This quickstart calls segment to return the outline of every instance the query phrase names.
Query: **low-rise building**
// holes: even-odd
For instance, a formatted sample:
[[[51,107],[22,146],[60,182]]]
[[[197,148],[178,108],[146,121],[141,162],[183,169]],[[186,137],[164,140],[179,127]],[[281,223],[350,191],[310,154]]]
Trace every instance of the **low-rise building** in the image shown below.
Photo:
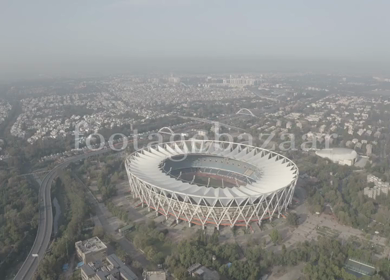
[[[217,271],[212,270],[198,263],[191,265],[188,269],[188,273],[193,277],[197,277],[197,279],[208,280],[218,280],[221,278],[220,277]]]
[[[84,280],[138,280],[138,278],[134,272],[128,267],[114,254],[107,256],[104,260],[99,260],[85,264],[81,268],[81,279]]]
[[[167,278],[166,272],[164,271],[146,271],[143,273],[144,279],[145,280],[166,280]]]
[[[357,158],[357,154],[355,150],[344,148],[334,148],[330,149],[324,149],[316,151],[316,155],[320,157],[330,159],[332,162],[337,163],[341,165],[345,165],[352,166],[355,164]]]
[[[75,246],[77,254],[80,260],[82,260],[85,264],[91,262],[104,259],[107,255],[107,247],[98,237],[94,237],[84,241],[79,241],[75,243]]]
[[[367,156],[371,156],[372,154],[372,145],[371,144],[367,144],[366,147],[366,154]]]
[[[376,272],[376,268],[370,264],[364,263],[360,261],[352,259],[348,259],[346,263],[345,264],[345,268],[347,272],[358,277],[359,278],[363,276],[373,276]]]
[[[390,186],[389,182],[384,182],[379,178],[373,175],[369,174],[368,176],[367,174],[367,182],[370,183],[374,183],[374,187],[368,187],[364,188],[364,195],[368,196],[369,198],[376,199],[376,197],[382,194],[386,195],[387,196],[389,194]]]

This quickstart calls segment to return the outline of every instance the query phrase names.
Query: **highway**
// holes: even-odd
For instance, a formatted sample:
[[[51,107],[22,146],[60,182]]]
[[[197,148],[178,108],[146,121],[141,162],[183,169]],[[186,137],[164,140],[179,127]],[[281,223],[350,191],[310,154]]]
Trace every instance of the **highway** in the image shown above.
[[[53,181],[57,176],[57,174],[71,163],[93,156],[105,153],[111,151],[111,149],[103,149],[98,151],[79,155],[69,158],[52,169],[43,179],[39,190],[40,210],[40,215],[37,233],[35,240],[29,254],[16,275],[14,279],[17,280],[23,280],[32,279],[39,264],[42,260],[50,243],[53,226],[53,216],[51,198],[51,186]],[[33,254],[37,254],[37,257],[33,257]]]

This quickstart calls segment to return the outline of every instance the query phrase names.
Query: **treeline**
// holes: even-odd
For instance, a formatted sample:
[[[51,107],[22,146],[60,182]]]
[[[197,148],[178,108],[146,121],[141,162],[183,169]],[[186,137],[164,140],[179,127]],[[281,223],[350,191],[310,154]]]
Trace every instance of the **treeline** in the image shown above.
[[[314,156],[306,159],[306,164],[303,164],[300,170],[301,174],[305,173],[316,178],[312,183],[308,183],[305,188],[309,197],[307,201],[311,212],[321,212],[326,209],[334,214],[338,220],[343,224],[357,228],[362,229],[367,233],[373,233],[378,230],[380,234],[386,237],[390,238],[390,225],[388,217],[390,216],[389,203],[381,203],[381,208],[379,205],[380,199],[375,201],[365,196],[363,192],[364,188],[368,186],[365,172],[354,172],[354,167],[343,166],[325,161]],[[376,218],[381,219],[381,224],[371,225]]]
[[[329,280],[333,279],[356,280],[356,277],[346,272],[344,268],[345,263],[348,258],[355,258],[376,265],[380,271],[378,274],[371,278],[364,277],[359,279],[383,280],[389,279],[390,275],[389,261],[385,259],[374,261],[373,252],[356,249],[352,243],[343,244],[339,241],[332,239],[321,237],[316,241],[300,243],[295,247],[291,249],[286,249],[284,245],[281,252],[276,253],[266,249],[260,244],[250,244],[250,247],[245,250],[244,256],[240,256],[240,251],[237,245],[233,244],[219,244],[217,233],[210,237],[205,236],[204,232],[199,232],[196,238],[180,242],[171,255],[167,257],[165,263],[176,278],[185,280],[192,279],[188,274],[187,270],[192,264],[199,263],[207,267],[217,270],[224,278],[234,280],[256,280],[265,275],[272,273],[272,269],[276,266],[293,267],[302,262],[307,263],[304,269],[305,279],[312,280]]]
[[[111,157],[102,158],[103,163],[104,161],[104,166],[99,173],[97,182],[99,190],[102,195],[103,202],[116,195],[116,189],[115,185],[119,180],[119,179],[124,177],[124,173],[123,160],[119,158],[119,159],[113,156],[109,156]],[[118,174],[121,173],[121,175]]]
[[[131,221],[126,210],[113,204],[110,199],[117,194],[116,184],[126,176],[123,163],[123,159],[113,156],[102,156],[97,160],[105,165],[100,169],[97,178],[97,184],[99,191],[102,196],[102,200],[104,201],[107,208],[113,215],[117,217],[124,222],[127,223]],[[93,169],[92,167],[93,163],[87,159],[83,163],[80,167],[76,169],[79,175],[85,175],[91,179],[94,175]]]
[[[358,259],[364,262],[371,263],[377,266],[380,272],[372,277],[363,277],[358,279],[363,279],[380,280],[389,279],[389,268],[384,267],[390,264],[387,260],[383,259],[379,261],[374,261],[374,255],[372,252],[356,249],[352,243],[347,243],[343,245],[340,241],[324,237],[320,237],[316,242],[305,242],[298,245],[296,249],[290,250],[283,249],[282,255],[274,260],[280,265],[288,264],[288,262],[294,260],[293,264],[297,262],[303,261],[307,263],[304,270],[306,277],[311,280],[334,279],[355,280],[359,278],[346,272],[344,265],[348,258]]]
[[[128,232],[126,235],[127,238],[132,241],[137,248],[142,250],[147,258],[148,259],[155,264],[163,264],[166,257],[170,254],[171,250],[171,244],[170,240],[166,239],[166,235],[168,232],[168,230],[160,230],[156,228],[154,221],[151,221],[146,224],[136,224],[134,232]]]
[[[10,177],[10,174],[4,171],[0,171],[0,261],[0,275],[7,275],[9,269],[17,265],[22,259],[21,257],[27,254],[29,250],[29,246],[33,243],[38,223],[38,204],[37,189],[34,184],[24,177]]]
[[[260,272],[259,263],[254,264],[248,261],[238,261],[240,258],[240,248],[235,244],[220,244],[218,233],[208,236],[203,232],[199,231],[196,237],[192,239],[181,241],[174,250],[172,254],[166,258],[165,263],[173,273],[177,279],[192,279],[188,274],[187,270],[192,264],[199,263],[209,268],[213,268],[226,277],[230,279],[243,279],[247,280],[252,279],[258,279]],[[228,269],[227,263],[232,263],[231,267]]]
[[[115,205],[111,202],[110,202],[106,204],[107,209],[109,210],[111,214],[112,214],[118,218],[122,221],[126,223],[129,223],[131,220],[128,215],[127,211],[122,208]]]
[[[66,171],[59,178],[60,181],[59,186],[65,190],[68,205],[67,209],[62,210],[67,218],[59,233],[58,237],[50,247],[50,251],[45,256],[37,271],[36,279],[49,280],[58,279],[58,275],[62,274],[62,265],[68,262],[69,257],[74,253],[74,245],[76,241],[83,240],[89,237],[81,234],[81,230],[85,220],[88,215],[90,210],[86,202],[85,193],[78,183],[73,179],[70,171]]]
[[[103,201],[106,201],[112,197],[116,195],[116,188],[115,186],[119,181],[124,179],[126,175],[122,158],[120,158],[113,156],[102,156],[97,160],[105,165],[99,170],[97,177],[97,185],[100,193],[101,193]],[[91,178],[95,176],[92,166],[92,159],[88,160],[88,159],[77,169],[78,175],[85,175],[91,179]]]

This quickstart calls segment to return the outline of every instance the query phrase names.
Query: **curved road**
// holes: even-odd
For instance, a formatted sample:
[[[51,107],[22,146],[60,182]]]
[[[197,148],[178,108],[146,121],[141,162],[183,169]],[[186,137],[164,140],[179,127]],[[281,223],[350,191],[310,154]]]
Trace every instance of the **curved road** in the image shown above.
[[[37,234],[33,245],[26,259],[13,280],[23,280],[32,279],[39,264],[41,262],[50,243],[53,226],[53,217],[51,201],[51,186],[53,181],[57,176],[58,172],[64,169],[71,163],[93,156],[105,153],[111,151],[111,149],[104,149],[97,151],[75,156],[67,159],[65,162],[61,163],[51,170],[43,179],[39,190],[40,208],[40,216]],[[39,257],[33,257],[32,254],[37,254]]]

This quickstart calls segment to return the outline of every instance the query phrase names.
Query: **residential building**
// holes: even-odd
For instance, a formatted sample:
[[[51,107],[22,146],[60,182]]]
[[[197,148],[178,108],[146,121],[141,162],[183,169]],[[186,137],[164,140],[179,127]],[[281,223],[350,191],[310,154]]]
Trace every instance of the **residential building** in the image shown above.
[[[79,241],[75,243],[75,246],[77,254],[80,260],[82,260],[85,264],[91,262],[104,259],[107,255],[107,247],[98,237],[94,237],[84,241]]]
[[[138,278],[134,272],[128,267],[114,254],[107,256],[104,260],[99,260],[85,264],[81,268],[81,276],[82,280],[138,280]]]
[[[167,278],[166,272],[164,271],[146,271],[143,273],[144,279],[145,280],[166,280]]]

